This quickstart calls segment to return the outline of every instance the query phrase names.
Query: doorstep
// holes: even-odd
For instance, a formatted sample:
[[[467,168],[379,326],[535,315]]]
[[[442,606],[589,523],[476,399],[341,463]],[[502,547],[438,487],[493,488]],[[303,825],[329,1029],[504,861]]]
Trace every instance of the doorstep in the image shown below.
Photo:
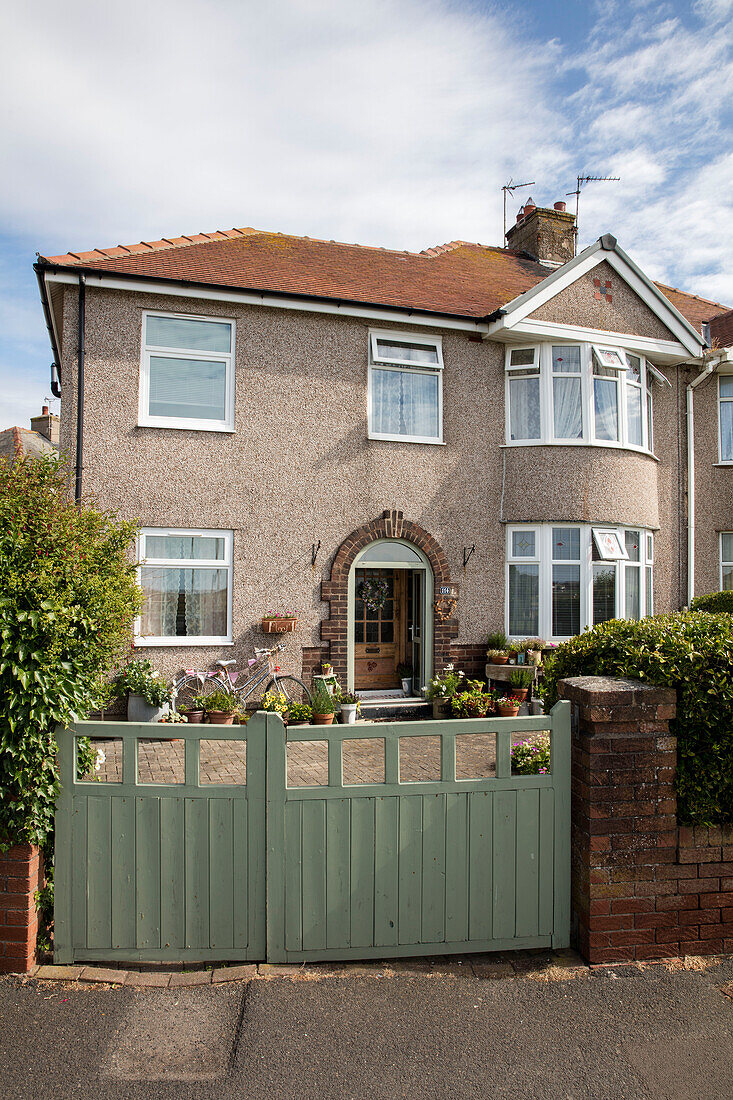
[[[432,717],[432,704],[427,702],[421,696],[406,697],[402,695],[393,695],[374,692],[375,693],[360,693],[362,718],[368,721],[389,719],[404,720],[428,719]]]

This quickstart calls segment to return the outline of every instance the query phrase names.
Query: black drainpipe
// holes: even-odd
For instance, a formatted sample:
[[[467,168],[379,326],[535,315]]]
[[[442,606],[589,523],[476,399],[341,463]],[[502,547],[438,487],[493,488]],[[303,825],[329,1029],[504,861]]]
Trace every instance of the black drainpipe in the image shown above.
[[[75,474],[75,502],[80,504],[82,493],[83,447],[84,407],[84,370],[85,348],[85,298],[86,276],[80,273],[79,280],[78,323],[78,371],[77,404],[76,457]]]

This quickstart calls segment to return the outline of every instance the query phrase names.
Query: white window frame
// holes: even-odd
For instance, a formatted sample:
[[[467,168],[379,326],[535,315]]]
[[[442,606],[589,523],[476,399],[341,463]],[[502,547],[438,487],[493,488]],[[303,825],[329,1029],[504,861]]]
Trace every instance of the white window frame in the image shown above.
[[[580,632],[593,625],[593,530],[612,530],[618,534],[625,554],[625,535],[627,531],[639,532],[640,562],[628,562],[628,556],[609,561],[601,559],[606,564],[613,565],[616,572],[615,610],[617,619],[625,616],[626,593],[625,574],[627,564],[640,569],[640,616],[646,618],[647,586],[651,581],[652,597],[650,604],[653,612],[654,557],[654,533],[646,528],[630,525],[579,524],[562,520],[544,524],[507,524],[505,550],[505,628],[507,636],[518,639],[523,636],[509,634],[510,611],[509,604],[509,564],[539,562],[539,636],[555,643],[566,641],[566,637],[552,635],[552,568],[554,564],[577,564],[577,559],[555,559],[553,555],[552,530],[558,528],[580,529]],[[535,531],[535,556],[531,558],[513,557],[512,552],[512,533],[521,531]]]
[[[142,319],[138,426],[234,433],[234,373],[236,338],[236,323],[233,318],[179,313],[155,310],[142,310]],[[152,416],[149,412],[150,378],[150,356],[163,358],[192,359],[226,363],[226,383],[225,416],[222,421],[194,418]],[[169,348],[146,344],[147,318],[151,316],[226,324],[231,326],[230,352],[206,352],[193,349]]]
[[[572,446],[591,446],[630,450],[653,456],[653,438],[649,439],[650,431],[649,408],[653,410],[652,379],[668,381],[643,355],[632,352],[641,362],[640,382],[642,409],[642,446],[629,442],[626,387],[637,383],[627,383],[625,350],[586,342],[555,339],[531,344],[507,344],[505,355],[505,446],[538,446],[543,445]],[[564,439],[554,436],[553,346],[580,347],[581,410],[583,434],[580,439]],[[510,381],[515,372],[532,369],[526,365],[511,364],[511,351],[531,349],[535,352],[535,367],[539,366],[540,414],[540,439],[512,440],[511,435]],[[623,364],[607,367],[616,372],[618,411],[619,440],[595,439],[594,383],[593,360],[595,354],[602,366],[607,366],[600,357],[601,352],[613,352],[621,357]],[[571,374],[564,374],[557,377],[578,377]]]
[[[182,647],[219,645],[224,646],[233,644],[232,629],[233,583],[233,531],[217,529],[162,528],[146,527],[140,529],[137,541],[137,551],[138,561],[137,570],[138,584],[142,586],[142,568],[148,564],[162,567],[205,568],[227,569],[227,630],[224,636],[154,636],[141,634],[141,616],[136,617],[134,625],[134,643],[136,647],[155,646],[173,646]],[[226,556],[222,559],[165,559],[161,558],[147,559],[145,555],[146,539],[150,535],[159,536],[210,537],[224,540]]]
[[[723,555],[723,537],[728,534],[733,534],[733,532],[721,531],[719,534],[719,591],[726,591],[723,587],[723,570],[725,566],[733,566],[733,560],[729,561],[724,560]]]
[[[442,338],[438,336],[425,336],[419,333],[381,330],[369,330],[369,355],[367,396],[368,438],[373,440],[438,445],[444,445],[443,434],[443,367]],[[397,369],[411,373],[437,375],[438,385],[438,436],[416,436],[385,433],[380,433],[373,430],[374,411],[373,392],[373,370],[382,368]],[[377,340],[392,340],[404,343],[417,343],[434,347],[437,353],[438,363],[426,364],[377,355]]]
[[[722,377],[733,379],[733,375],[725,372],[718,373],[717,388],[718,402],[717,417],[718,439],[718,462],[722,465],[733,465],[733,455],[729,458],[724,458],[722,452],[722,427],[721,416],[723,404],[733,403],[733,396],[729,397],[725,397],[721,395],[720,386]]]

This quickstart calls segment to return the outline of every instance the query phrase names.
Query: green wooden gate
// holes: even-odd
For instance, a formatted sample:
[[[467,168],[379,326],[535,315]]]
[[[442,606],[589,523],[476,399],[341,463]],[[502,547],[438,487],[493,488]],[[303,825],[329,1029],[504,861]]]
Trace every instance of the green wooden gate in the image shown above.
[[[265,744],[263,724],[229,727],[80,722],[58,734],[61,781],[55,824],[55,960],[60,963],[85,960],[262,960],[265,956]],[[210,784],[200,782],[200,738],[246,744],[246,783]],[[87,781],[77,776],[77,740],[80,736],[99,739],[117,752],[121,766],[111,782]],[[139,757],[152,738],[176,738],[180,768],[169,768],[173,782],[140,783]]]
[[[267,770],[267,956],[271,962],[375,958],[568,945],[570,917],[570,704],[561,700],[549,717],[290,728],[286,747],[279,718],[268,715]],[[327,743],[328,784],[295,788],[287,784],[286,750],[303,741]],[[344,745],[352,749],[365,739],[384,741],[384,782],[343,785]],[[551,770],[545,775],[511,776],[511,738],[551,731]],[[415,756],[407,742],[423,737],[431,740],[438,777],[431,781],[401,781],[401,756]],[[463,760],[476,736],[496,747],[485,754],[490,774],[483,778],[457,779],[457,747]]]
[[[58,962],[90,960],[268,960],[272,962],[387,957],[568,945],[570,914],[570,705],[562,700],[549,717],[290,728],[287,733],[278,715],[259,713],[244,727],[166,726],[82,722],[58,735],[63,788],[57,805],[55,871],[55,957]],[[201,783],[200,739],[214,738],[246,744],[246,784]],[[100,783],[77,777],[76,739],[83,736],[121,742],[121,781]],[[182,738],[179,782],[141,783],[137,757],[154,731],[155,739]],[[544,775],[511,775],[511,739],[551,731],[551,772]],[[354,756],[382,766],[380,778],[345,775],[344,765]],[[429,743],[436,772],[431,776],[415,746]],[[312,754],[306,767],[290,766],[292,754]],[[463,766],[467,758],[484,761],[479,773]],[[403,765],[412,758],[420,762],[412,772]]]

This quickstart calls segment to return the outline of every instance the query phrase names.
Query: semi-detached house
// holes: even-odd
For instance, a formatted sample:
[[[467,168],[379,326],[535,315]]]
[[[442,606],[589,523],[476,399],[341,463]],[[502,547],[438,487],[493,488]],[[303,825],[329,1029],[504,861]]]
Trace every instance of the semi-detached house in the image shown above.
[[[40,258],[36,266],[62,400],[61,446],[75,468],[77,491],[140,522],[140,578],[146,596],[134,643],[168,673],[226,655],[245,659],[263,640],[260,617],[270,609],[298,612],[297,631],[285,636],[290,668],[306,676],[324,659],[357,691],[390,688],[399,662],[411,662],[421,683],[452,659],[469,673],[482,671],[487,630],[559,641],[609,617],[638,617],[679,608],[697,593],[733,585],[733,362],[714,346],[733,342],[727,307],[652,282],[609,234],[576,255],[573,215],[528,204],[522,209],[503,249],[456,241],[417,254],[241,229]],[[359,597],[365,578],[384,583],[390,598],[372,612]]]

